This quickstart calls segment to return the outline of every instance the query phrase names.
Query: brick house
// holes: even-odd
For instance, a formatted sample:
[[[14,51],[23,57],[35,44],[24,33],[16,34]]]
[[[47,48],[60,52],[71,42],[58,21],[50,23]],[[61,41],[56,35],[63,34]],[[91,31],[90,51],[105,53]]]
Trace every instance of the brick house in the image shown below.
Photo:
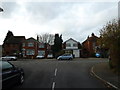
[[[29,38],[23,41],[22,46],[22,53],[23,57],[28,58],[35,58],[37,55],[37,45],[39,42],[33,38],[31,38],[33,37]]]
[[[4,41],[3,48],[3,56],[9,55],[13,55],[19,57],[21,57],[22,49],[22,43],[25,39],[25,36],[11,36],[5,43]]]
[[[25,40],[24,39],[22,46],[22,54],[24,58],[36,58],[37,55],[44,55],[46,58],[48,51],[47,53],[48,49],[48,44],[42,43],[37,40],[33,38],[29,38]]]
[[[96,51],[97,53],[97,48],[99,48],[98,42],[97,41],[99,38],[98,37],[93,34],[95,33],[92,33],[90,38],[88,35],[88,37],[82,44],[83,47],[82,52],[82,56],[85,57],[90,57],[95,56]]]
[[[80,57],[80,51],[79,47],[80,43],[75,40],[71,38],[67,40],[66,40],[63,45],[63,46],[65,53],[70,53],[74,55],[76,57]]]
[[[44,55],[42,56],[47,57],[48,51],[48,45],[45,43],[40,43],[39,41],[38,46],[38,55]]]

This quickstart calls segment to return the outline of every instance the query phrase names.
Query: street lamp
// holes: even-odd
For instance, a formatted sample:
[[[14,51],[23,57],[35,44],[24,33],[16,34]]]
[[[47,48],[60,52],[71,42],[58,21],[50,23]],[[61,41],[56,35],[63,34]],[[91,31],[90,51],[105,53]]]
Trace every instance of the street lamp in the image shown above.
[[[4,11],[0,6],[0,12],[3,12]]]

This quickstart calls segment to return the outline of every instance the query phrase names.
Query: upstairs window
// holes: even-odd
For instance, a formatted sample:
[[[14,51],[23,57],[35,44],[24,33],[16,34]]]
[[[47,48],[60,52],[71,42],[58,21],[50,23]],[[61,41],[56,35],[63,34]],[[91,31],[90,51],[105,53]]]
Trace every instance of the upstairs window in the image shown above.
[[[75,43],[74,42],[73,47],[77,47],[77,44]]]
[[[28,47],[34,47],[34,43],[28,43]]]
[[[66,47],[71,47],[71,45],[72,44],[68,43],[67,42]]]
[[[25,47],[25,43],[22,43],[22,47]]]
[[[45,48],[44,44],[39,44],[39,48]]]

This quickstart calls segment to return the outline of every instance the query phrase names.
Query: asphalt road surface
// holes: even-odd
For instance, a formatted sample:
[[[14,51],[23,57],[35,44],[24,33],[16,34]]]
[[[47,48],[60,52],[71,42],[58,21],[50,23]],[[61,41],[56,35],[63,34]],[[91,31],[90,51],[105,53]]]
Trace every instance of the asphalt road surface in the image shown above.
[[[53,90],[56,88],[105,88],[104,84],[100,81],[94,77],[90,74],[91,67],[96,64],[101,63],[108,62],[108,60],[106,59],[85,59],[79,58],[81,59],[76,59],[69,61],[67,60],[59,61],[55,59],[47,59],[31,60],[26,60],[10,61],[15,65],[23,68],[25,73],[25,81],[22,86],[18,86],[14,88],[16,89],[21,88],[51,88]]]

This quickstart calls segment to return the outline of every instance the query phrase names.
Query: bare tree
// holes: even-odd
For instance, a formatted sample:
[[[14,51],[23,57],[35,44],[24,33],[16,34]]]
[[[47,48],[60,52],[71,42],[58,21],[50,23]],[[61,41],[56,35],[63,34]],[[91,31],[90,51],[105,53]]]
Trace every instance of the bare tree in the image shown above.
[[[51,44],[49,45],[52,45],[54,44],[54,38],[55,38],[53,34],[45,33],[46,34],[38,35],[38,38],[39,42]]]

